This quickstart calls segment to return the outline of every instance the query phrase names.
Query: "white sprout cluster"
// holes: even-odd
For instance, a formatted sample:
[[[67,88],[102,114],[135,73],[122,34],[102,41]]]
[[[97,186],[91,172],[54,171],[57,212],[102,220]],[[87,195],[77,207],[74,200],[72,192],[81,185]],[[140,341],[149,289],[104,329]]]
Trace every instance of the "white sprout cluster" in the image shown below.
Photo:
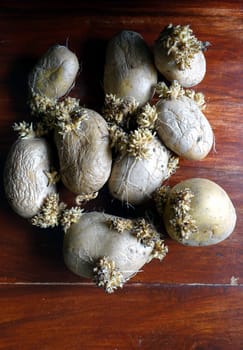
[[[191,62],[195,55],[195,54],[205,48],[205,44],[198,40],[193,33],[193,32],[189,25],[183,25],[185,26],[179,25],[173,26],[173,24],[169,24],[160,34],[158,41],[163,49],[165,49],[168,56],[171,56],[176,63],[179,69],[184,70],[187,68],[190,68]]]
[[[148,146],[151,141],[152,141],[153,137],[153,136],[152,132],[148,129],[143,129],[139,128],[131,132],[130,133],[128,137],[127,152],[130,155],[138,159],[147,159],[148,157],[148,150],[149,150]]]
[[[166,82],[160,82],[155,85],[155,92],[159,97],[160,98],[166,100],[178,99],[183,96],[185,96],[189,98],[195,102],[198,106],[200,109],[204,109],[206,105],[205,104],[205,99],[204,94],[200,92],[196,92],[192,89],[185,89],[175,80],[174,80],[169,87],[164,83]]]
[[[125,231],[126,230],[131,230],[133,226],[133,224],[132,220],[118,217],[112,217],[107,220],[108,227],[113,230],[115,230],[119,233],[121,233]]]
[[[170,199],[169,197],[171,207],[173,212],[173,217],[170,221],[170,223],[174,228],[178,235],[179,239],[188,239],[194,233],[198,231],[198,227],[196,225],[196,221],[192,217],[190,212],[191,208],[191,201],[194,196],[193,192],[188,188],[184,189],[171,194]]]
[[[97,261],[96,265],[93,269],[94,281],[98,287],[100,287],[104,288],[107,293],[112,293],[118,288],[122,288],[125,282],[125,279],[123,275],[116,267],[114,260],[113,260],[108,257],[102,257]]]
[[[32,225],[37,226],[42,228],[46,228],[50,227],[52,228],[59,225],[59,222],[61,214],[63,210],[66,206],[63,202],[59,202],[59,195],[55,193],[51,193],[45,198],[44,202],[39,211],[35,216],[31,218],[31,221]]]
[[[158,116],[155,106],[152,106],[148,103],[141,107],[140,108],[137,101],[133,98],[119,98],[115,95],[111,94],[106,94],[103,112],[103,116],[109,124],[109,130],[111,143],[111,147],[115,149],[116,152],[121,154],[126,153],[138,159],[146,159],[148,156],[148,145],[152,140],[154,135],[155,125]]]
[[[13,124],[13,130],[17,132],[19,137],[24,139],[29,138],[35,137],[36,135],[36,134],[33,128],[33,123],[29,123],[25,121],[24,121],[17,123],[17,122]]]
[[[60,223],[63,228],[64,232],[68,232],[67,231],[71,226],[74,223],[78,222],[81,217],[83,213],[83,209],[79,208],[81,207],[76,206],[69,209],[64,209],[60,218]]]
[[[136,112],[138,108],[138,103],[135,98],[131,97],[127,98],[121,98],[113,94],[106,94],[104,104],[103,111],[103,115],[107,122],[113,124],[122,125],[126,122],[128,118]]]
[[[45,199],[40,209],[37,214],[30,219],[32,225],[37,226],[41,228],[52,228],[61,225],[65,234],[72,224],[78,222],[78,221],[82,215],[83,211],[80,207],[72,207],[69,209],[67,209],[67,205],[63,202],[61,202],[57,193],[50,193]]]
[[[45,96],[33,93],[29,103],[32,114],[38,117],[41,121],[39,125],[43,130],[43,134],[47,133],[54,128],[57,128],[58,132],[63,135],[69,132],[78,130],[82,128],[82,123],[87,117],[87,113],[85,109],[80,106],[80,100],[76,98],[67,97],[61,101],[51,99]]]
[[[164,242],[160,237],[159,233],[152,227],[152,225],[146,222],[145,219],[141,218],[136,220],[135,221],[134,225],[131,231],[134,236],[136,237],[139,242],[145,246],[150,247],[152,247],[152,251],[150,255],[151,260],[155,258],[159,259],[161,262],[166,255],[168,251],[168,247],[164,244]]]

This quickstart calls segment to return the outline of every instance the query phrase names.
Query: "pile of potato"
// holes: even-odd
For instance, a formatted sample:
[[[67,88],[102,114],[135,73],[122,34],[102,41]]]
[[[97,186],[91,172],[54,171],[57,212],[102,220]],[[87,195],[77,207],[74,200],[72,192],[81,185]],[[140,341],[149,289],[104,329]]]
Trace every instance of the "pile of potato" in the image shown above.
[[[102,113],[81,106],[78,99],[68,96],[75,82],[79,68],[78,58],[66,46],[54,45],[40,59],[29,75],[29,104],[33,119],[32,123],[21,122],[13,125],[19,136],[12,146],[5,164],[4,183],[6,196],[13,210],[22,217],[29,219],[32,224],[43,228],[61,226],[64,232],[63,253],[66,266],[77,275],[93,279],[95,283],[109,293],[120,287],[154,258],[163,259],[168,249],[155,227],[143,218],[133,219],[113,216],[103,212],[84,212],[82,204],[96,197],[100,189],[107,183],[111,196],[130,206],[135,206],[154,201],[168,234],[179,243],[194,246],[215,244],[225,239],[233,232],[236,222],[236,212],[228,195],[219,185],[207,179],[199,178],[186,179],[172,188],[164,185],[165,180],[172,176],[178,167],[180,157],[190,160],[202,160],[208,155],[214,143],[214,135],[209,122],[203,113],[205,107],[204,96],[190,89],[204,78],[206,67],[204,52],[210,43],[198,41],[188,24],[184,26],[167,25],[155,41],[152,52],[139,33],[125,30],[118,33],[108,42],[104,72],[104,87],[105,97]],[[76,206],[69,208],[60,200],[56,183],[60,180],[76,197]],[[159,72],[168,82],[158,81]]]

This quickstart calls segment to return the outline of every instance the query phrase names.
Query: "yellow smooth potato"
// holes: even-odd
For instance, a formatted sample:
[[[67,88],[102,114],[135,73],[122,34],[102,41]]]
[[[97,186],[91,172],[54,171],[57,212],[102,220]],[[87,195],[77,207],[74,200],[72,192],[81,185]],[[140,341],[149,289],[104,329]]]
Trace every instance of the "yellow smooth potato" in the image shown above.
[[[163,217],[166,229],[171,238],[185,245],[196,246],[205,246],[215,244],[220,242],[227,238],[234,230],[236,223],[236,211],[228,195],[222,187],[210,180],[202,178],[192,178],[181,182],[173,187],[170,191],[164,208]]]

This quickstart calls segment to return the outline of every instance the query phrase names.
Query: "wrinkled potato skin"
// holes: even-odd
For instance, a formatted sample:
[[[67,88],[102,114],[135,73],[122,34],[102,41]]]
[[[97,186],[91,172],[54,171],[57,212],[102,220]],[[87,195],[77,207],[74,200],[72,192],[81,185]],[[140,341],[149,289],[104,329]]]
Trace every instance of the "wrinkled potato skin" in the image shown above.
[[[116,95],[119,97],[126,97],[128,96],[133,97],[142,105],[151,99],[153,91],[153,87],[157,82],[157,72],[154,66],[151,53],[150,53],[149,49],[140,34],[132,31],[122,31],[110,40],[107,48],[104,75],[104,87],[105,93],[111,93]]]
[[[187,188],[191,189],[194,195],[191,201],[191,206],[190,213],[199,229],[198,233],[192,233],[188,240],[179,238],[173,227],[170,223],[170,221],[174,216],[173,211],[172,211],[168,199],[164,213],[164,220],[167,232],[175,240],[185,245],[194,246],[205,246],[219,243],[228,237],[234,230],[236,223],[236,214],[235,209],[228,195],[225,190],[215,183],[209,180],[200,178],[192,178],[194,179],[189,179],[182,182],[173,187],[170,193],[170,196],[177,191]]]
[[[190,67],[183,70],[178,67],[175,61],[171,57],[167,55],[166,50],[162,49],[159,44],[155,44],[154,49],[154,53],[155,65],[160,73],[168,80],[171,82],[176,79],[183,87],[192,87],[200,83],[203,79],[206,73],[206,62],[205,57],[202,51],[200,51],[194,55],[194,57],[191,62]]]
[[[38,212],[48,194],[55,192],[55,185],[48,185],[48,179],[44,172],[45,171],[50,171],[51,167],[51,158],[50,149],[47,141],[41,138],[31,138],[29,139],[20,139],[15,142],[11,148],[6,161],[4,172],[4,185],[6,196],[12,208],[16,213],[25,218],[30,218]]]
[[[75,54],[69,50],[66,46],[56,45],[50,48],[40,59],[32,71],[29,76],[29,87],[32,92],[45,96],[52,99],[57,99],[65,95],[72,87],[79,69],[79,63],[77,58]]]
[[[85,109],[88,115],[87,120],[83,120],[81,129],[72,131],[63,135],[56,132],[55,139],[59,157],[61,179],[65,186],[74,194],[89,194],[97,191],[101,189],[108,179],[110,174],[112,159],[109,143],[109,135],[106,121],[99,114],[94,111],[89,109]]]
[[[148,159],[137,159],[134,157],[126,154],[120,157],[114,162],[108,184],[110,192],[112,196],[122,201],[135,205],[141,204],[150,198],[155,189],[159,187],[167,175],[167,168],[169,156],[167,148],[155,137],[148,146],[149,148],[149,154]]]
[[[167,147],[178,155],[186,159],[193,160],[200,160],[206,157],[213,145],[214,137],[212,129],[207,119],[195,102],[186,96],[183,96],[177,99],[167,100],[161,100],[157,103],[156,108],[158,113],[157,126],[156,124],[158,135]]]
[[[146,247],[142,244],[138,242],[137,238],[133,236],[126,230],[121,233],[113,229],[109,228],[107,220],[115,216],[97,212],[84,213],[78,222],[72,225],[65,235],[63,247],[64,260],[67,267],[76,274],[88,278],[92,278],[94,265],[97,260],[102,257],[107,256],[115,262],[116,266],[124,275],[125,279],[127,279],[139,271],[144,264],[150,260],[150,255],[152,251],[152,247]]]

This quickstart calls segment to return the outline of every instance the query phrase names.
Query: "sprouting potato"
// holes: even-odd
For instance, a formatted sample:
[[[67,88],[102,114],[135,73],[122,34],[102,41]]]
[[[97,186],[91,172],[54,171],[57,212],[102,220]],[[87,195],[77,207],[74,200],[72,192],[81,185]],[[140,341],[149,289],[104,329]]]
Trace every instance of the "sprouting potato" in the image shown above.
[[[184,87],[191,87],[196,85],[202,81],[206,72],[206,62],[203,50],[205,50],[209,44],[208,42],[202,42],[197,39],[188,25],[181,26],[181,25],[174,26],[170,24],[162,31],[154,46],[154,54],[155,64],[160,73],[163,74],[166,79],[170,81],[176,80]]]
[[[104,79],[105,103],[102,116],[93,110],[81,107],[78,99],[65,96],[73,87],[79,68],[78,57],[65,46],[57,45],[50,48],[40,59],[29,75],[29,104],[31,113],[35,118],[30,125],[24,122],[14,125],[14,129],[19,132],[19,139],[12,145],[4,169],[4,187],[7,199],[15,212],[30,221],[32,225],[43,228],[61,226],[64,231],[63,254],[66,267],[78,276],[93,279],[97,286],[110,293],[121,287],[155,257],[162,261],[168,250],[156,229],[142,218],[129,219],[94,211],[85,214],[80,203],[94,198],[106,182],[112,196],[129,205],[139,205],[154,197],[168,234],[171,238],[184,245],[195,246],[205,246],[218,243],[228,238],[235,228],[237,218],[234,206],[225,190],[214,182],[204,178],[194,178],[183,181],[172,188],[161,184],[175,172],[180,157],[191,160],[202,160],[210,151],[214,141],[213,131],[202,111],[204,104],[204,95],[182,87],[191,87],[202,81],[206,72],[206,62],[203,52],[211,44],[197,40],[188,24],[184,26],[170,24],[161,33],[154,46],[154,58],[140,33],[124,30],[113,37],[107,45]],[[55,184],[60,178],[68,190],[75,194],[77,206],[70,209],[60,200]],[[49,144],[46,137],[54,136],[59,162],[60,174],[51,167],[53,160]],[[157,68],[171,84],[170,88],[164,83],[157,83]],[[148,103],[156,92],[160,99],[153,107]]]
[[[29,87],[31,94],[36,94],[47,97],[53,99],[57,99],[65,95],[72,87],[79,69],[79,63],[76,55],[65,46],[59,45],[55,45],[50,47],[46,53],[40,58],[36,65],[31,72],[29,76]]]
[[[39,211],[44,201],[51,193],[55,193],[56,190],[53,178],[54,173],[51,172],[51,155],[50,146],[44,138],[32,137],[28,137],[26,138],[20,138],[12,145],[7,158],[4,171],[4,184],[6,196],[12,208],[16,213],[25,218],[31,218]]]
[[[215,244],[224,240],[233,232],[236,224],[236,212],[232,202],[225,190],[213,181],[203,178],[193,178],[183,181],[176,185],[171,189],[164,187],[158,191],[161,196],[160,208],[162,213],[166,229],[171,238],[185,245],[196,246],[205,246]],[[159,203],[158,197],[157,202]]]
[[[156,108],[148,103],[140,107],[135,99],[119,98],[110,94],[106,96],[104,109],[103,111],[105,119],[109,121],[109,127],[111,143],[111,147],[114,147],[116,156],[112,166],[111,175],[108,182],[109,189],[112,196],[128,204],[136,205],[141,204],[148,200],[157,187],[175,171],[178,163],[178,157],[174,157],[172,154],[164,145],[155,134],[154,129],[157,116]]]
[[[86,278],[92,278],[98,286],[104,288],[109,294],[120,287],[140,270],[143,266],[154,258],[163,259],[167,252],[167,248],[159,237],[159,234],[143,219],[130,220],[98,212],[91,212],[82,214],[79,220],[71,225],[66,231],[64,238],[63,251],[65,264],[73,273]]]
[[[177,155],[190,160],[200,160],[206,157],[213,146],[214,138],[213,132],[210,124],[200,108],[201,99],[203,99],[203,95],[199,93],[195,94],[192,90],[183,90],[178,83],[174,82],[169,90],[165,85],[159,85],[164,88],[163,95],[156,105],[158,115],[157,122],[157,131],[160,138],[168,148],[177,154]]]
[[[55,142],[57,147],[59,158],[61,179],[65,186],[73,193],[79,195],[91,195],[100,190],[107,181],[110,174],[112,161],[111,150],[109,144],[109,134],[107,124],[101,115],[91,109],[81,108],[72,119],[69,115],[69,120],[66,119],[65,122],[60,121],[55,133]]]
[[[77,195],[76,200],[78,204],[96,197],[99,191],[107,181],[111,172],[112,158],[108,127],[106,120],[96,111],[80,106],[80,101],[75,98],[67,97],[58,102],[39,95],[34,95],[31,102],[32,113],[36,114],[40,120],[40,127],[44,133],[54,129],[54,140],[56,145],[59,161],[60,173],[60,177],[63,183],[68,190]]]
[[[134,205],[142,204],[142,203],[151,198],[152,193],[154,192],[169,175],[169,165],[170,153],[157,137],[152,135],[148,135],[152,139],[148,140],[143,140],[144,145],[146,145],[146,153],[144,157],[137,157],[132,153],[130,154],[127,152],[122,155],[117,157],[113,164],[110,178],[108,182],[109,190],[112,196],[126,203]]]
[[[133,97],[142,105],[151,99],[153,90],[153,86],[157,81],[157,72],[153,62],[152,56],[147,45],[139,33],[132,31],[124,30],[119,33],[109,41],[107,49],[104,76],[104,90],[106,94],[114,94],[120,97]]]

